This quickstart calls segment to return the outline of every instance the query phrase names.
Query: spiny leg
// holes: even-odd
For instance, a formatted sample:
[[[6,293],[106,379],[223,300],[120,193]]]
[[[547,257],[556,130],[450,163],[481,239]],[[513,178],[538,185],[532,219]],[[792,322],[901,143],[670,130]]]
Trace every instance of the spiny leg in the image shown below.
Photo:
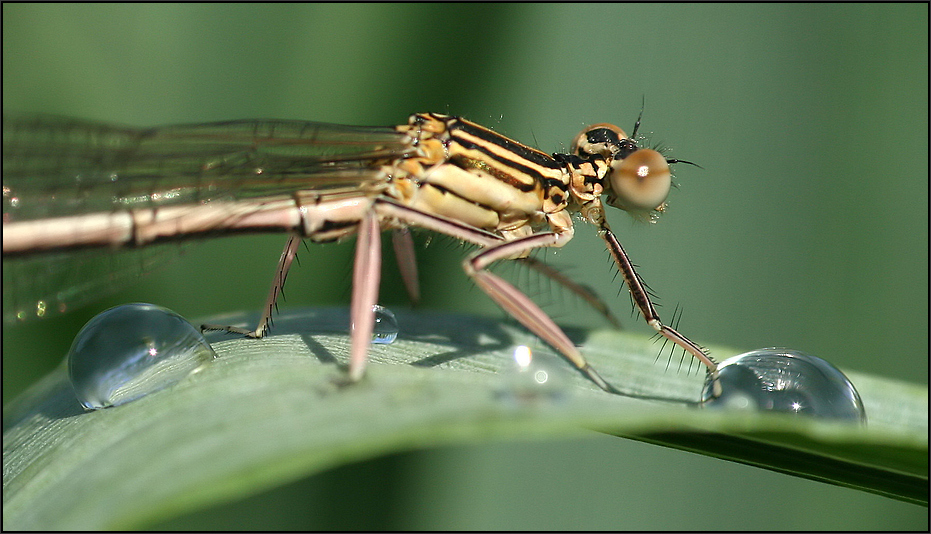
[[[632,297],[647,323],[661,335],[679,346],[692,355],[706,366],[708,374],[714,382],[713,389],[714,396],[720,396],[721,392],[717,364],[701,347],[673,328],[663,324],[650,299],[647,289],[634,268],[628,256],[618,240],[608,226],[606,220],[602,217],[597,223],[599,227],[599,234],[604,240],[629,288]]]
[[[201,326],[201,331],[219,330],[242,335],[253,338],[263,338],[268,332],[272,319],[272,314],[276,309],[276,303],[278,298],[282,293],[285,281],[302,239],[297,235],[291,235],[288,240],[280,257],[270,289],[263,309],[263,313],[255,330],[249,330],[237,327],[205,324]]]
[[[562,272],[532,257],[528,257],[517,260],[530,267],[553,280],[580,297],[590,306],[612,324],[616,328],[622,328],[620,322],[610,311],[606,304],[589,288],[572,280]]]
[[[373,308],[377,300],[380,279],[381,257],[380,229],[377,216],[374,212],[369,212],[360,223],[355,255],[353,278],[353,291],[350,310],[351,323],[349,375],[350,381],[357,381],[362,377],[374,328],[375,316]],[[299,236],[293,235],[289,239],[281,255],[264,308],[264,312],[255,330],[249,330],[237,327],[205,324],[200,327],[202,331],[219,330],[255,338],[260,338],[267,334],[278,296],[281,295],[286,278],[301,241]]]

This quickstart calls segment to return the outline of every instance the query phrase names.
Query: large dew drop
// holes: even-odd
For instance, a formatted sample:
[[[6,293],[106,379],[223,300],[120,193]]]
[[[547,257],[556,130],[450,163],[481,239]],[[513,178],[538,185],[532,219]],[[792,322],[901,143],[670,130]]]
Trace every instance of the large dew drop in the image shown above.
[[[848,378],[835,367],[823,359],[790,349],[770,348],[748,352],[725,360],[719,366],[719,377],[722,393],[720,397],[714,398],[708,381],[703,392],[703,406],[711,408],[750,409],[790,413],[836,419],[866,421],[866,415],[860,396]]]
[[[68,367],[70,380],[79,401],[86,409],[97,409],[124,404],[174,384],[217,356],[198,330],[179,315],[165,308],[149,304],[136,303],[118,306],[102,312],[89,321],[76,336],[68,355]]]

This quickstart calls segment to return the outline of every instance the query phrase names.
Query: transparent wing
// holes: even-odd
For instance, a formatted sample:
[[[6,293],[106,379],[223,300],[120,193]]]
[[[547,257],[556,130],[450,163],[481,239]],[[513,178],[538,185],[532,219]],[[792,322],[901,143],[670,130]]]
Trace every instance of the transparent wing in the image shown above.
[[[305,189],[361,188],[378,179],[378,164],[407,155],[413,150],[406,136],[389,127],[356,127],[310,122],[278,120],[250,120],[161,127],[148,129],[115,126],[87,121],[44,116],[3,117],[3,222],[8,222],[140,207],[204,202],[209,200],[255,198]]]
[[[122,127],[81,120],[45,116],[3,117],[3,223],[139,208],[201,203],[213,200],[256,199],[301,190],[332,192],[370,190],[380,185],[379,165],[412,152],[405,136],[390,128],[353,127],[301,121],[253,120],[149,128]],[[15,322],[62,313],[126,286],[140,275],[177,256],[179,248],[170,244],[115,251],[102,249],[3,257],[3,321]]]
[[[139,276],[161,267],[180,257],[183,247],[187,247],[189,243],[168,243],[142,248],[121,250],[110,253],[102,253],[98,250],[87,249],[64,253],[51,253],[36,256],[3,260],[3,322],[12,324],[59,315],[84,306],[131,285]]]

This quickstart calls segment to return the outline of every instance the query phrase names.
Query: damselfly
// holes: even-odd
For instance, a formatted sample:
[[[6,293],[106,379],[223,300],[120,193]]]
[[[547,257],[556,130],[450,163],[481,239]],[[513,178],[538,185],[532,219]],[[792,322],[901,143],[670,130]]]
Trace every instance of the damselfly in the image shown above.
[[[573,215],[594,225],[616,263],[642,316],[658,333],[701,361],[714,376],[717,366],[702,348],[660,320],[645,286],[605,218],[604,204],[617,207],[639,218],[653,219],[663,211],[671,183],[670,164],[680,162],[637,145],[638,120],[630,137],[616,125],[591,125],[574,139],[570,153],[549,155],[459,117],[427,113],[412,115],[407,124],[395,127],[359,127],[284,120],[251,120],[140,129],[49,117],[4,117],[3,134],[3,259],[64,252],[90,247],[133,248],[171,240],[239,232],[285,232],[291,234],[279,262],[261,318],[255,330],[227,329],[253,337],[263,337],[302,237],[315,242],[339,241],[357,235],[351,304],[350,380],[361,378],[372,333],[380,277],[381,231],[392,230],[404,282],[413,297],[419,292],[408,228],[416,227],[434,231],[480,246],[462,262],[465,272],[493,300],[527,328],[559,351],[575,367],[605,391],[616,392],[588,363],[563,331],[526,295],[487,268],[499,260],[525,258],[536,247],[563,247],[573,236]],[[57,303],[41,299],[3,312],[20,318],[40,314]]]

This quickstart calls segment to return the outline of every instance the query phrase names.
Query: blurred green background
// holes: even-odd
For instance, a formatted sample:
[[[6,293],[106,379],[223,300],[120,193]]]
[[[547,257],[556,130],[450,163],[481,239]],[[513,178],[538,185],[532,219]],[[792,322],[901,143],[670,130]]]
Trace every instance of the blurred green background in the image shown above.
[[[680,329],[698,342],[747,349],[784,345],[822,357],[843,368],[928,384],[928,4],[838,5],[384,5],[35,5],[3,4],[3,110],[55,113],[143,126],[243,118],[288,118],[366,125],[399,124],[412,112],[434,111],[461,115],[548,152],[563,150],[586,123],[613,122],[629,131],[646,97],[642,131],[704,169],[680,166],[668,211],[655,226],[634,223],[621,212],[609,214],[613,227],[670,316],[676,305],[685,310]],[[926,508],[635,442],[595,435],[587,440],[460,447],[404,453],[334,470],[247,500],[163,525],[178,528],[290,528],[927,529]],[[3,330],[3,397],[5,403],[61,360],[77,330],[98,311],[124,302],[154,302],[191,318],[261,306],[285,236],[257,236],[216,240],[187,248],[178,259],[123,291],[67,316]],[[288,279],[286,306],[348,304],[352,244],[311,247]],[[420,252],[425,308],[503,315],[460,272],[461,249],[439,243]],[[597,290],[632,330],[650,331],[628,315],[629,298],[618,290],[604,245],[581,223],[571,244],[546,259]],[[383,275],[382,304],[401,306],[406,302],[391,266]],[[568,309],[546,308],[562,323],[591,319],[578,303]]]

